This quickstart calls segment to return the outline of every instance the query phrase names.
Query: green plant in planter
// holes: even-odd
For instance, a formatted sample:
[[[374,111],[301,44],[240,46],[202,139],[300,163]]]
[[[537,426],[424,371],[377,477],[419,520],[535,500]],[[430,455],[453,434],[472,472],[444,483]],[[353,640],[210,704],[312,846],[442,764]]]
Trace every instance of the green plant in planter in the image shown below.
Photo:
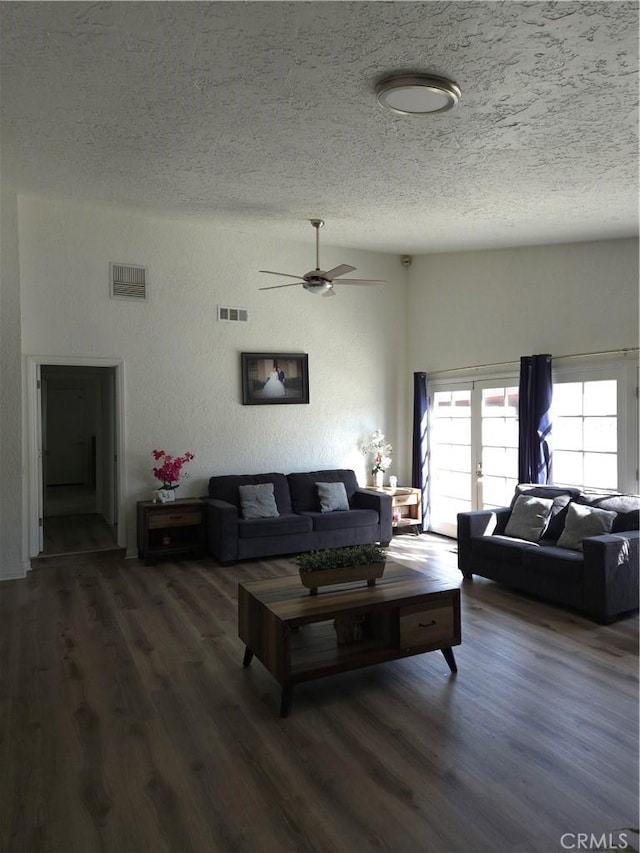
[[[375,563],[384,563],[386,559],[386,551],[378,545],[369,544],[355,546],[314,551],[298,555],[296,561],[301,572],[323,571],[333,569],[338,569]]]

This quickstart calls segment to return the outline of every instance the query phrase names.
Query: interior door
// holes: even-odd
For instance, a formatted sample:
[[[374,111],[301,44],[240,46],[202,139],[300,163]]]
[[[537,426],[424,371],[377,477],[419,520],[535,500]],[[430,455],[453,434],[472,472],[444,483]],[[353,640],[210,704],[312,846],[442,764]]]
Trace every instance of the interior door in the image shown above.
[[[86,484],[88,476],[88,454],[85,430],[85,392],[80,389],[65,389],[49,387],[47,395],[47,430],[46,437],[47,459],[47,486],[58,485]]]

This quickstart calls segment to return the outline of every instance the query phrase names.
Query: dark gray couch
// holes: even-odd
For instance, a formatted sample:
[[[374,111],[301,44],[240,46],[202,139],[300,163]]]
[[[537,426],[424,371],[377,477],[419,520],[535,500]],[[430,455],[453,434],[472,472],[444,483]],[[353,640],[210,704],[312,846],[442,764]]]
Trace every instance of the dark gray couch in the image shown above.
[[[205,507],[208,552],[225,566],[239,560],[297,553],[318,549],[374,543],[388,544],[392,535],[392,500],[389,495],[359,487],[354,471],[346,469],[332,469],[311,472],[283,474],[275,473],[214,476],[210,478]],[[239,486],[272,483],[278,512],[278,517],[247,519],[242,518]],[[344,484],[349,504],[349,510],[321,513],[317,482],[340,482]]]
[[[621,614],[638,608],[640,541],[640,496],[634,495],[588,493],[578,489],[522,484],[517,487],[511,506],[498,509],[458,513],[458,565],[466,579],[476,574],[500,582],[508,586],[575,609],[602,623],[612,622]],[[557,542],[562,533],[570,502],[597,507],[617,513],[610,533],[586,538],[582,541],[582,551],[558,547]],[[516,499],[521,494],[554,499],[552,515],[545,531],[536,543],[504,535]]]

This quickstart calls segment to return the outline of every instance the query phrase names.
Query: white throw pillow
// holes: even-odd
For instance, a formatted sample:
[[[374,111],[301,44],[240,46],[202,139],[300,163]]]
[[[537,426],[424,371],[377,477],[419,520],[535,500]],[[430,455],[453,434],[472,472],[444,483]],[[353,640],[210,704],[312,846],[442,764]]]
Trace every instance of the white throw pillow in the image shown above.
[[[266,518],[279,516],[279,514],[275,500],[273,483],[265,483],[254,485],[245,485],[239,486],[239,492],[243,518],[247,519]]]
[[[345,487],[343,482],[316,483],[322,512],[344,511],[349,510],[348,500]]]
[[[617,513],[610,511],[574,503],[569,504],[565,527],[557,543],[558,547],[574,550],[583,551],[583,539],[586,537],[602,535],[610,532]]]
[[[537,542],[546,528],[551,512],[554,500],[535,496],[520,495],[516,501],[505,529],[505,535],[533,542]]]

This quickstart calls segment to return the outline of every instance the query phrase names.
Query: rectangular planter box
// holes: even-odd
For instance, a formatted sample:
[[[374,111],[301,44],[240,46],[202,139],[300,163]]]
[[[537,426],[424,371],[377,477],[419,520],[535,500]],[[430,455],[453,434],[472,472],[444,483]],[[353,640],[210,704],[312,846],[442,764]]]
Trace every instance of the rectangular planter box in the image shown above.
[[[299,571],[301,581],[304,586],[310,589],[312,595],[317,593],[317,588],[328,585],[362,581],[366,581],[369,586],[374,586],[376,579],[382,577],[386,564],[383,562],[348,567],[315,571]]]

